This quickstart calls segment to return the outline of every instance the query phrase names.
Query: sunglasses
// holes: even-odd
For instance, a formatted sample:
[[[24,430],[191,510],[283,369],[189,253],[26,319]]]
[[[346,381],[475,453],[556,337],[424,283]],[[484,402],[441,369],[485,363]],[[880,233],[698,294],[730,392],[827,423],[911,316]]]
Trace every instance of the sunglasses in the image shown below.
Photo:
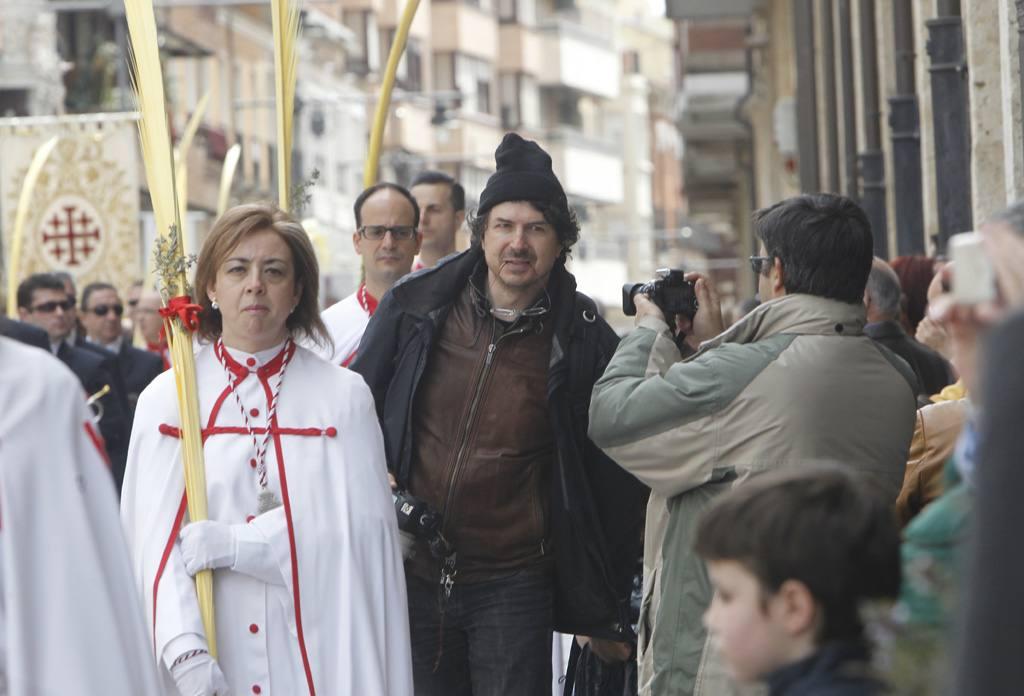
[[[109,305],[105,304],[100,304],[88,310],[88,311],[100,317],[105,316],[112,310],[118,318],[123,315],[124,309],[123,305],[119,304],[113,304]]]
[[[359,228],[358,232],[363,238],[374,241],[382,240],[389,231],[395,241],[405,241],[413,239],[416,233],[416,227],[412,226],[365,225]]]
[[[31,307],[31,312],[44,313],[48,314],[55,312],[58,308],[65,312],[69,311],[74,307],[74,303],[68,299],[63,301],[52,301],[41,303]]]
[[[769,256],[750,256],[749,261],[753,272],[758,275],[762,275],[765,268],[772,261],[773,257]]]

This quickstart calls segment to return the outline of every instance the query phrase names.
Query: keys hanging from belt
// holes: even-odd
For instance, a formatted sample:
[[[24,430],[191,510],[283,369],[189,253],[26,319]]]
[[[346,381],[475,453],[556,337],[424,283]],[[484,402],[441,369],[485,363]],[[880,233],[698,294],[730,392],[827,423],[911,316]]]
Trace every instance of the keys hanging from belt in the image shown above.
[[[457,573],[456,567],[456,553],[453,552],[443,559],[440,574],[440,584],[443,592],[444,600],[447,601],[450,597],[452,588],[454,584],[454,579]]]

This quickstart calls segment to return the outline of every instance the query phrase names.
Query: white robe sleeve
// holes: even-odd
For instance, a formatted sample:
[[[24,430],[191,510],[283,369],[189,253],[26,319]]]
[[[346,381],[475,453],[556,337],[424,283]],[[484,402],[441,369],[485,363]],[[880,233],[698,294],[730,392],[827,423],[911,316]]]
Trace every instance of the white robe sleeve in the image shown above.
[[[177,424],[176,401],[173,392],[173,373],[165,372],[142,393],[139,400],[129,448],[121,505],[122,521],[129,543],[138,591],[144,599],[146,613],[151,631],[154,656],[167,667],[181,652],[205,646],[205,635],[199,611],[194,581],[186,572],[177,537],[181,525],[187,523],[187,514],[176,524],[184,493],[180,464],[180,445],[178,439],[160,432],[160,424]],[[172,641],[174,650],[167,650]]]

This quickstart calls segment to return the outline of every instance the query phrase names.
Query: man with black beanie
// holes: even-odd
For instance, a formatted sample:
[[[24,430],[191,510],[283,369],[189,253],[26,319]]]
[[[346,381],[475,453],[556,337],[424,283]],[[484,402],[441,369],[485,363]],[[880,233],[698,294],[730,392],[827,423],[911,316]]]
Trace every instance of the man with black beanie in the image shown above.
[[[470,216],[471,248],[396,284],[382,300],[365,333],[353,369],[362,374],[373,393],[384,436],[389,469],[398,489],[437,512],[438,525],[421,524],[406,564],[415,686],[417,695],[536,694],[551,692],[551,630],[589,636],[595,649],[629,639],[629,597],[635,560],[639,553],[646,489],[594,446],[587,436],[590,391],[616,348],[617,336],[597,314],[594,302],[577,291],[564,262],[580,229],[546,151],[510,132],[496,150],[496,171],[488,180],[475,215]]]

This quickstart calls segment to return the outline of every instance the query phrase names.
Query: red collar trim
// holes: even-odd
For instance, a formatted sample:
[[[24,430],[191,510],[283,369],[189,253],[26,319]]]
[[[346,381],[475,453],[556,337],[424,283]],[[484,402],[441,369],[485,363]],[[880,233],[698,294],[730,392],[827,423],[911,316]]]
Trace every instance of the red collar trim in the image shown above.
[[[289,339],[276,356],[256,371],[260,378],[265,379],[278,373],[282,367],[286,354],[290,360],[296,349],[296,344]],[[214,345],[215,355],[224,362],[230,371],[240,383],[250,373],[250,369],[235,360],[223,346],[222,342],[218,340]]]
[[[366,290],[365,283],[361,284],[357,292],[357,300],[364,311],[366,311],[369,316],[373,316],[378,306],[378,300]]]

